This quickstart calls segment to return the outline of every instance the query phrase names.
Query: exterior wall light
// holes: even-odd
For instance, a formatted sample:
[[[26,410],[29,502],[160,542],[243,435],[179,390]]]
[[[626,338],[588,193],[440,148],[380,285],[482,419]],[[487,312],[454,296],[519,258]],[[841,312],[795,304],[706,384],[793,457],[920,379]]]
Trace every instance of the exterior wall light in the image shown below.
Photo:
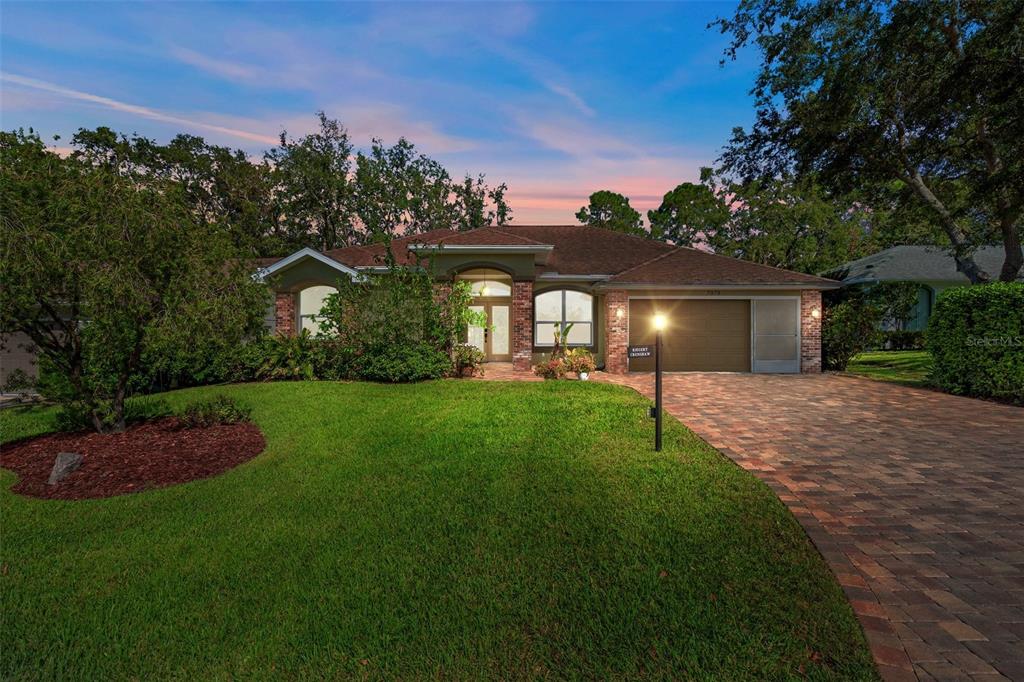
[[[812,309],[810,313],[812,318],[816,319],[820,318],[821,314],[821,310],[816,307]]]
[[[616,318],[621,320],[623,318],[624,314],[624,310],[621,306],[617,308],[616,309],[615,314]]]

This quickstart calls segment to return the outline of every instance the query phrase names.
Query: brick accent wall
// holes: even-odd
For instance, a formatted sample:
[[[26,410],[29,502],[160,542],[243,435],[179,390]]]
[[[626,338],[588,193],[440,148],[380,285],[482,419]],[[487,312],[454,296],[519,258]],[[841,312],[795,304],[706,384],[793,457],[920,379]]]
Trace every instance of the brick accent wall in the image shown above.
[[[626,291],[620,290],[612,290],[607,292],[605,297],[606,305],[605,324],[606,330],[605,371],[615,374],[625,374],[628,370],[627,348],[628,344],[628,295]]]
[[[803,290],[801,294],[800,312],[801,316],[801,373],[820,373],[822,366],[821,343],[821,317],[822,313],[821,292],[814,290]],[[816,309],[819,314],[816,318],[813,313]]]
[[[435,303],[442,303],[450,296],[452,289],[452,284],[449,282],[441,282],[433,284],[433,298]]]
[[[513,369],[520,371],[530,371],[532,362],[533,336],[533,281],[514,281],[513,285],[512,300],[512,341]]]
[[[294,293],[278,292],[275,298],[275,329],[277,333],[283,336],[293,336],[296,332],[296,297]]]

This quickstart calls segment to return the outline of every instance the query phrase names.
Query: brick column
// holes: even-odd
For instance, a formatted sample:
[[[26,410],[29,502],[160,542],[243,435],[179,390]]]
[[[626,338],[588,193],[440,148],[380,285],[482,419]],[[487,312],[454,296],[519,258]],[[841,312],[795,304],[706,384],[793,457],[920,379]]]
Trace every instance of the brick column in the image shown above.
[[[286,292],[277,292],[275,299],[275,330],[277,334],[284,336],[294,336],[296,332],[296,307],[295,294]]]
[[[823,312],[821,298],[821,292],[816,290],[803,290],[801,294],[800,312],[801,316],[800,326],[801,330],[801,372],[808,373],[820,373],[822,366],[821,341],[821,324]]]
[[[532,362],[533,336],[533,281],[514,281],[513,285],[512,302],[512,343],[513,369],[520,371],[530,371]]]
[[[605,371],[615,374],[625,374],[628,370],[627,348],[628,344],[628,295],[626,291],[618,290],[607,291],[605,298],[606,302],[605,321],[606,325],[605,356]]]

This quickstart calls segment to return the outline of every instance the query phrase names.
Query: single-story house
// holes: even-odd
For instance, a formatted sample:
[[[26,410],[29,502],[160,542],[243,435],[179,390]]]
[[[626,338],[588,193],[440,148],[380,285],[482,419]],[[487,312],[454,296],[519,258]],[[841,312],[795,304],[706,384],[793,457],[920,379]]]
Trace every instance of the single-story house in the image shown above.
[[[947,288],[970,285],[969,279],[956,269],[956,261],[947,249],[936,246],[899,245],[848,263],[821,274],[840,281],[845,286],[864,285],[868,286],[885,282],[913,282],[918,284],[917,302],[909,317],[900,324],[903,329],[911,331],[923,331],[933,311],[937,295]],[[974,254],[974,259],[980,267],[994,277],[998,275],[1005,257],[1003,246],[986,246],[978,249]]]
[[[391,251],[401,265],[429,262],[440,289],[453,280],[468,280],[475,296],[473,307],[487,314],[487,328],[469,328],[466,340],[483,350],[488,361],[511,361],[516,370],[525,371],[551,351],[555,330],[569,327],[567,345],[586,347],[594,353],[599,366],[612,373],[652,370],[651,358],[628,359],[627,346],[654,343],[653,315],[666,315],[663,366],[668,371],[817,372],[821,370],[821,290],[839,287],[839,282],[583,225],[537,226],[483,227],[465,232],[438,230],[395,239]],[[258,274],[273,286],[276,298],[267,323],[276,333],[293,334],[302,329],[317,330],[317,313],[341,277],[360,278],[384,267],[385,246],[368,244],[320,252],[307,248],[264,265]]]

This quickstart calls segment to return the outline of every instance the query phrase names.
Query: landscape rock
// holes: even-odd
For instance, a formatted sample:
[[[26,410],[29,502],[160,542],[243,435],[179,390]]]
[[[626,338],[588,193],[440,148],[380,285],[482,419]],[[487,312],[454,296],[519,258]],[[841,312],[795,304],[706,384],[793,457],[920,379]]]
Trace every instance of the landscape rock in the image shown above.
[[[79,468],[82,462],[82,454],[67,452],[62,452],[57,455],[51,472],[47,482],[48,485],[55,485],[71,473]]]

